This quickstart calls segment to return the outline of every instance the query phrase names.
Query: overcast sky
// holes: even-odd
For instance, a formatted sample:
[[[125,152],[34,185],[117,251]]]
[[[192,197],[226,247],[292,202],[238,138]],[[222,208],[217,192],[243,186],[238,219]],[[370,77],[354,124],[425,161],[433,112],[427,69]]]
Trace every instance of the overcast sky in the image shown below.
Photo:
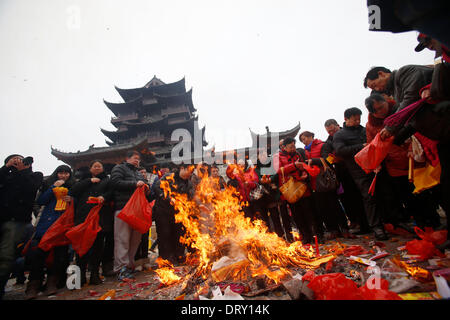
[[[367,114],[363,100],[371,93],[361,85],[369,67],[380,65],[395,69],[407,64],[431,64],[434,54],[427,50],[415,53],[417,32],[395,34],[384,32],[369,32],[366,1],[230,0],[225,1],[207,0],[122,1],[104,0],[1,0],[0,5],[0,78],[1,138],[0,161],[13,152],[35,157],[34,169],[49,175],[61,162],[51,155],[51,147],[68,152],[84,151],[91,145],[106,146],[105,137],[99,129],[115,130],[110,121],[113,114],[103,103],[103,99],[112,102],[123,102],[114,87],[134,88],[143,86],[155,75],[167,84],[185,78],[187,91],[193,87],[193,102],[198,111],[200,126],[206,125],[206,140],[218,151],[251,145],[250,129],[263,134],[267,125],[272,132],[291,129],[300,121],[302,130],[313,131],[318,139],[327,139],[323,124],[330,117],[342,122],[345,108],[358,107],[363,111],[362,124],[366,124]]]

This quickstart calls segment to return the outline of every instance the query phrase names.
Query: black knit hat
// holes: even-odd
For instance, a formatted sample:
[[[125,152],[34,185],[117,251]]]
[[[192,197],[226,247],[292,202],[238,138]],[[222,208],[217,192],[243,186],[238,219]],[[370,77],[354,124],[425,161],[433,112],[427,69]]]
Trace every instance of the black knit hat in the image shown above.
[[[10,159],[15,158],[13,157],[19,156],[23,158],[23,156],[18,154],[11,154],[13,155],[9,155],[4,161],[5,166],[6,165]]]

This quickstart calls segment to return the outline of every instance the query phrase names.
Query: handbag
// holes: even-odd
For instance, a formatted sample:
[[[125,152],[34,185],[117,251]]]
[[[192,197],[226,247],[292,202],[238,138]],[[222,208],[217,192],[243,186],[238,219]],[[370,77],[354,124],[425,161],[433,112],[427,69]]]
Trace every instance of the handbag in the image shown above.
[[[285,199],[290,203],[295,203],[303,196],[307,189],[307,185],[303,182],[295,180],[292,176],[290,176],[287,182],[283,183],[283,184],[279,189]],[[285,181],[284,170],[282,166],[281,170],[283,182]]]
[[[249,196],[250,200],[253,201],[258,200],[262,198],[264,194],[269,194],[269,193],[263,185],[259,184],[254,189],[250,191]]]
[[[333,169],[330,168],[326,163],[323,158],[320,158],[321,161],[324,168],[324,170],[317,175],[316,182],[316,192],[326,192],[335,191],[339,186],[339,182],[338,182],[336,174]]]

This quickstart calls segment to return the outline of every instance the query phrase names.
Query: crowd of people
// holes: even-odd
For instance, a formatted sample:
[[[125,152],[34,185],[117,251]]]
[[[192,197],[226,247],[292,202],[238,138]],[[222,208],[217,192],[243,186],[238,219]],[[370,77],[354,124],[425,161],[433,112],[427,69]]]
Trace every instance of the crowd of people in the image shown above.
[[[182,224],[175,222],[175,210],[170,199],[161,186],[162,182],[193,199],[196,187],[204,176],[215,182],[218,190],[231,187],[236,189],[246,217],[252,220],[261,219],[270,230],[290,243],[300,239],[304,245],[312,243],[315,235],[319,242],[340,237],[353,238],[357,235],[373,233],[376,239],[381,241],[389,238],[386,228],[387,223],[413,233],[412,226],[442,228],[438,211],[439,206],[448,216],[449,174],[449,99],[448,88],[434,82],[449,76],[435,66],[407,65],[393,71],[381,66],[369,69],[364,80],[364,87],[372,90],[364,103],[369,114],[366,127],[360,126],[362,111],[355,107],[343,111],[343,126],[335,118],[324,121],[324,128],[329,135],[325,142],[315,138],[315,132],[302,131],[297,138],[305,148],[297,146],[295,137],[288,137],[280,141],[279,150],[273,150],[271,155],[260,149],[255,164],[243,158],[225,165],[225,175],[221,177],[219,166],[202,163],[195,167],[188,164],[172,165],[148,171],[141,166],[141,154],[136,151],[128,152],[125,162],[117,164],[108,175],[101,160],[93,160],[86,175],[75,178],[72,169],[66,165],[58,166],[52,174],[44,180],[42,173],[33,172],[31,159],[15,154],[6,158],[0,172],[0,288],[2,292],[9,278],[16,277],[18,283],[25,283],[24,270],[29,271],[26,293],[26,299],[35,299],[40,291],[49,296],[66,285],[67,267],[74,261],[81,271],[81,285],[87,284],[87,270],[90,274],[89,283],[93,286],[102,282],[101,277],[115,276],[120,280],[134,277],[139,261],[148,262],[149,233],[142,234],[117,217],[137,188],[147,185],[146,196],[149,202],[154,200],[152,214],[158,238],[151,249],[158,245],[158,255],[174,264],[183,263],[187,251],[193,251],[179,240],[184,232]],[[38,244],[49,229],[65,211],[71,202],[74,206],[73,225],[82,224],[95,204],[88,201],[91,196],[97,198],[103,205],[99,214],[101,230],[87,254],[80,257],[69,245],[57,246],[45,252]],[[394,141],[381,165],[372,172],[367,173],[355,162],[355,155],[374,140],[377,135],[384,141],[393,137]],[[440,181],[418,192],[410,178],[411,164],[418,168],[430,165],[441,170]],[[440,63],[448,69],[450,51],[445,46],[421,33],[416,51],[428,48],[435,51],[442,59]],[[303,183],[303,193],[294,201],[280,190],[290,180]],[[404,119],[400,116],[418,100],[421,105]],[[268,167],[273,168],[273,175],[263,174]],[[397,121],[385,123],[394,117]],[[33,214],[36,220],[31,224]]]

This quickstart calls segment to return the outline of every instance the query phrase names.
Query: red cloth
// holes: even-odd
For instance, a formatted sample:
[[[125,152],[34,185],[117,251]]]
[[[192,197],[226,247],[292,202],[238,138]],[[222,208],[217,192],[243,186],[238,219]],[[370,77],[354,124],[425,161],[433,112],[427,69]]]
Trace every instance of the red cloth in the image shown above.
[[[401,146],[392,145],[384,161],[389,175],[395,177],[408,175],[409,164],[407,155],[410,143],[406,144],[406,143]],[[368,120],[366,124],[366,131],[367,143],[370,143],[375,137],[384,127],[383,123],[384,119],[377,118],[369,113]],[[392,106],[390,103],[390,107],[392,111]]]
[[[320,158],[321,156],[321,150],[323,146],[324,142],[319,139],[314,139],[311,146],[311,150],[309,151],[305,149],[305,152],[308,159],[316,158]]]
[[[434,167],[438,165],[440,161],[439,158],[438,151],[437,147],[438,141],[430,139],[424,136],[418,132],[417,131],[414,135],[418,140],[423,148],[425,157],[431,164]]]
[[[282,186],[289,178],[291,175],[296,181],[301,181],[305,180],[308,176],[305,170],[299,170],[295,165],[295,161],[304,162],[305,158],[304,160],[299,153],[290,154],[284,151],[281,151],[273,156],[273,166],[278,175],[279,186]],[[303,197],[307,197],[311,195],[311,191],[309,186],[305,193]],[[281,168],[284,168],[284,175],[285,179],[284,182],[282,176]],[[285,200],[282,194],[280,199]]]
[[[239,192],[241,196],[241,201],[249,201],[249,195],[250,191],[256,188],[257,184],[259,180],[258,176],[253,167],[249,168],[244,172],[237,164],[232,164],[227,167],[226,174],[231,179],[236,179],[238,183],[239,187]],[[233,174],[234,169],[236,169],[240,172],[237,175]],[[247,185],[244,183],[247,182]]]

